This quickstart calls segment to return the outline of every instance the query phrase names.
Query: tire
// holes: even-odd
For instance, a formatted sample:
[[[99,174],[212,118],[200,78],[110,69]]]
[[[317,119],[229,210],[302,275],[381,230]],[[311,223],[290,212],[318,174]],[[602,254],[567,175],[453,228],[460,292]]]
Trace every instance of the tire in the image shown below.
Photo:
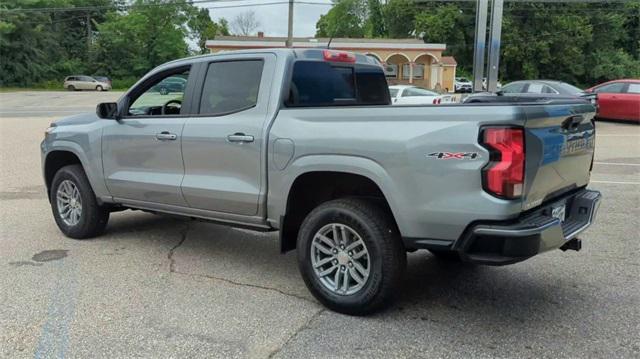
[[[430,250],[430,253],[439,260],[449,262],[462,262],[462,260],[458,252],[454,251],[442,250]]]
[[[76,164],[63,167],[56,173],[53,179],[50,190],[50,201],[54,218],[58,226],[65,236],[75,239],[85,239],[97,236],[103,233],[109,218],[109,211],[97,203],[96,197],[93,191],[82,167]],[[68,204],[67,207],[61,206],[59,199],[64,198],[70,199],[70,197],[62,195],[58,196],[59,192],[68,193],[73,193],[74,191],[68,189],[75,187],[78,192],[79,202],[76,200]],[[71,212],[67,212],[69,217],[65,217],[65,211],[61,210],[73,205],[79,205],[81,210],[79,215],[71,217]]]
[[[96,87],[96,91],[102,92],[103,91],[103,87],[99,85],[97,86]]]
[[[72,85],[70,85],[67,87],[68,91],[74,91],[76,90],[74,86]]]
[[[391,303],[401,281],[406,265],[406,253],[392,216],[387,210],[371,202],[359,199],[339,199],[323,203],[312,211],[304,220],[300,228],[297,240],[297,253],[299,269],[307,287],[316,299],[331,310],[350,315],[365,315],[383,309]],[[350,233],[351,243],[361,242],[354,250],[347,252],[350,247],[348,242],[344,251],[337,245],[331,251],[332,255],[326,253],[328,247],[318,234],[326,233],[335,241],[333,227],[340,228],[337,233]],[[320,277],[314,269],[313,263],[317,264],[330,257],[332,259],[317,270],[327,272],[332,267],[336,268],[325,277]],[[323,251],[318,249],[315,241],[322,242]],[[361,268],[368,269],[368,276],[362,275]],[[359,276],[360,282],[355,281],[354,272]],[[339,289],[335,290],[335,282],[339,283]],[[347,273],[351,276],[344,280]],[[362,255],[364,247],[367,253]],[[332,278],[337,280],[330,284]],[[344,281],[348,283],[345,290]],[[342,269],[341,275],[337,273]]]

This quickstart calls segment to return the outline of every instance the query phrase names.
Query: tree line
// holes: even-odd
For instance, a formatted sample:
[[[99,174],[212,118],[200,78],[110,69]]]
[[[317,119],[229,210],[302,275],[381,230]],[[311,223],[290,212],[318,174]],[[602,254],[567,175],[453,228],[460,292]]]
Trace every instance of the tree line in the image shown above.
[[[0,30],[0,86],[34,86],[49,81],[58,86],[65,76],[75,74],[106,75],[114,79],[116,87],[128,86],[139,77],[154,67],[168,61],[194,54],[207,52],[205,41],[219,35],[229,35],[229,25],[225,19],[216,22],[211,19],[208,9],[197,7],[185,0],[135,0],[129,3],[122,0],[4,0],[0,8]],[[47,11],[42,8],[78,8],[71,11]],[[21,12],[12,9],[27,9]]]
[[[57,86],[64,76],[72,74],[106,75],[114,79],[116,88],[129,85],[137,78],[161,63],[193,54],[206,52],[205,41],[232,32],[246,35],[254,32],[259,23],[252,14],[243,14],[229,24],[225,19],[213,22],[207,9],[197,7],[188,0],[3,0],[0,4],[0,86],[33,86],[49,81]],[[501,81],[541,78],[562,80],[579,85],[589,85],[611,79],[626,77],[640,78],[640,1],[631,0],[619,2],[574,3],[505,2],[503,22],[500,73]],[[457,58],[459,74],[471,74],[475,25],[475,3],[398,0],[335,0],[332,9],[316,23],[317,37],[386,38],[419,38],[426,42],[447,43],[447,55]],[[61,7],[67,11],[54,11]]]
[[[499,76],[504,81],[527,79],[557,79],[582,86],[591,85],[608,80],[622,78],[640,78],[640,0],[592,3],[549,3],[504,1],[500,66]],[[334,0],[334,7],[316,23],[317,37],[388,38],[418,38],[428,42],[448,44],[446,54],[454,56],[458,63],[458,73],[469,75],[472,71],[475,25],[475,2],[446,2],[399,0]]]

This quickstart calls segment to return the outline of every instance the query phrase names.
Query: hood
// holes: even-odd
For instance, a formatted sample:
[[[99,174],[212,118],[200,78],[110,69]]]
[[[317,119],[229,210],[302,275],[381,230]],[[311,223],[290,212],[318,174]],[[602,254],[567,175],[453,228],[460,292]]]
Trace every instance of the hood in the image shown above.
[[[96,113],[84,113],[67,117],[54,121],[55,126],[77,125],[88,124],[100,120]]]

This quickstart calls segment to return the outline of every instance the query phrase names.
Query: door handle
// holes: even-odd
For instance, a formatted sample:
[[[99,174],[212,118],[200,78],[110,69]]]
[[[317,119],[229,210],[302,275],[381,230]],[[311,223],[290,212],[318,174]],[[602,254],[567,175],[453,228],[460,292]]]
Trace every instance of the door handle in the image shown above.
[[[177,135],[173,133],[171,133],[167,131],[162,131],[164,132],[158,133],[156,135],[156,139],[163,141],[171,140],[175,140],[177,139]]]
[[[253,142],[254,140],[254,136],[248,135],[243,134],[245,133],[234,133],[236,134],[228,135],[226,139],[230,142],[237,143],[246,143]]]

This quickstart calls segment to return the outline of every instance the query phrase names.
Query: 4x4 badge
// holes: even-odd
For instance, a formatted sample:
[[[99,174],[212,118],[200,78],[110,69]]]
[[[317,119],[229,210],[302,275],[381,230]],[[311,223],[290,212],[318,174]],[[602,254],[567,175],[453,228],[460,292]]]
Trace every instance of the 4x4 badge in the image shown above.
[[[448,159],[467,160],[472,160],[478,158],[479,154],[476,152],[436,152],[432,153],[428,153],[427,157],[432,157],[437,159],[450,160]]]

